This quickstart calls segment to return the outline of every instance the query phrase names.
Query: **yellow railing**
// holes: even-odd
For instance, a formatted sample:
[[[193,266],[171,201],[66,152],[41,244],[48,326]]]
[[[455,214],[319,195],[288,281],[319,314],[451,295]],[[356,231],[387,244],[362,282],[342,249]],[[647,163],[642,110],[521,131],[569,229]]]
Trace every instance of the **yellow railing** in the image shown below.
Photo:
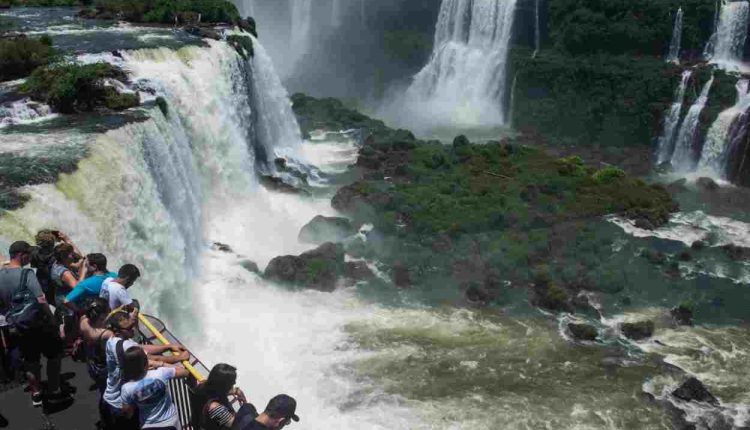
[[[144,315],[139,313],[138,316],[140,322],[150,331],[153,336],[163,344],[166,345],[171,344],[162,334]],[[181,363],[189,373],[195,378],[197,382],[201,382],[205,380],[205,378],[187,359]]]

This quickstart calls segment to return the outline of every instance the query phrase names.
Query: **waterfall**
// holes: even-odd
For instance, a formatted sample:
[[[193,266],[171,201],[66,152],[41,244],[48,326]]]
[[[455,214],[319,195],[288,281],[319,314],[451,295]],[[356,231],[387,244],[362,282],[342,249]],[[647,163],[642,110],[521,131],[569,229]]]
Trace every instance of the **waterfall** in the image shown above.
[[[298,61],[308,50],[310,43],[312,24],[312,14],[313,10],[312,5],[313,0],[289,0],[291,17],[290,53],[294,62]]]
[[[675,94],[674,100],[665,118],[663,132],[659,139],[658,150],[658,163],[660,164],[669,160],[674,149],[674,145],[685,97],[686,88],[692,74],[692,70],[687,70],[682,73],[681,82]]]
[[[428,64],[415,76],[405,95],[412,114],[421,115],[424,120],[434,124],[469,126],[505,124],[506,118],[504,107],[506,100],[506,62],[517,0],[442,0],[435,36],[434,49]]]
[[[340,27],[343,23],[343,14],[344,16],[343,9],[342,0],[332,0],[331,11],[331,26],[336,27]]]
[[[745,137],[747,130],[747,118],[750,107],[749,80],[742,79],[737,82],[737,102],[731,107],[720,113],[709,129],[698,165],[698,170],[707,172],[718,177],[725,177],[728,159],[729,155],[736,144]]]
[[[254,0],[234,0],[240,14],[244,17],[250,16],[255,17],[255,12],[253,4]]]
[[[694,153],[694,145],[699,123],[700,115],[706,104],[710,90],[714,80],[713,74],[703,87],[699,96],[692,105],[684,118],[675,143],[675,148],[671,158],[671,163],[676,169],[684,171],[692,170],[694,163],[693,157]]]
[[[532,58],[536,57],[540,49],[541,40],[540,25],[540,0],[535,0],[535,31],[534,38],[535,36],[534,44],[534,50],[532,54]]]
[[[742,62],[743,51],[747,36],[748,24],[748,19],[750,16],[750,3],[747,1],[733,1],[723,0],[715,30],[706,48],[706,55],[709,60],[724,67],[737,68],[738,64]]]
[[[673,30],[667,61],[675,64],[679,64],[679,56],[681,47],[681,43],[683,22],[683,11],[681,7],[680,7],[677,12],[674,22]]]
[[[253,39],[254,47],[254,55],[249,61],[252,72],[253,100],[256,134],[259,146],[266,157],[265,163],[266,167],[272,166],[273,159],[277,156],[289,156],[299,146],[302,141],[299,125],[293,112],[288,94],[275,71],[271,60],[263,46],[259,43],[257,39]]]

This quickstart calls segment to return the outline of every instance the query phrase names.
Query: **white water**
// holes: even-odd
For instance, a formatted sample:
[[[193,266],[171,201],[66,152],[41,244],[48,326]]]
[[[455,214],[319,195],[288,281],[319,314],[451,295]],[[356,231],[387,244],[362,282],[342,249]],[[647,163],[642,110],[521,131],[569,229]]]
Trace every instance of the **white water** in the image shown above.
[[[681,43],[683,22],[683,11],[680,6],[676,15],[674,22],[673,31],[668,54],[667,61],[671,62],[675,64],[679,64],[679,55],[681,47]]]
[[[725,177],[728,156],[735,142],[746,135],[747,127],[747,115],[750,108],[750,96],[748,92],[750,81],[742,79],[736,83],[737,93],[737,102],[731,107],[720,113],[708,131],[697,170],[715,177]]]
[[[706,105],[711,87],[714,80],[713,74],[710,79],[704,85],[698,97],[692,105],[684,118],[675,143],[675,148],[671,158],[671,163],[674,168],[679,171],[690,171],[694,166],[693,151],[701,113]]]
[[[750,18],[750,3],[744,0],[740,1],[736,1],[722,0],[722,4],[715,32],[710,41],[706,49],[707,57],[710,61],[728,69],[741,69],[742,56],[747,36],[748,24],[748,18]]]
[[[659,164],[669,160],[674,149],[675,140],[677,136],[679,123],[684,102],[687,85],[692,74],[692,70],[687,70],[682,73],[680,85],[676,91],[674,100],[666,116],[662,135],[659,140],[658,151],[658,162]]]
[[[50,119],[58,115],[52,113],[51,108],[45,104],[34,102],[27,98],[8,103],[0,106],[0,128],[15,124],[27,124]]]
[[[403,103],[411,122],[421,126],[491,126],[504,124],[507,120],[504,105],[506,101],[506,64],[516,5],[516,0],[443,0],[436,29],[433,53],[427,65],[416,75],[403,100],[397,104]]]
[[[541,42],[540,15],[540,0],[535,0],[535,39],[534,50],[532,54],[532,58],[535,58],[538,53],[540,49]]]
[[[291,28],[289,54],[292,58],[291,63],[295,65],[309,49],[311,40],[313,4],[313,0],[289,0],[289,5],[291,12]]]

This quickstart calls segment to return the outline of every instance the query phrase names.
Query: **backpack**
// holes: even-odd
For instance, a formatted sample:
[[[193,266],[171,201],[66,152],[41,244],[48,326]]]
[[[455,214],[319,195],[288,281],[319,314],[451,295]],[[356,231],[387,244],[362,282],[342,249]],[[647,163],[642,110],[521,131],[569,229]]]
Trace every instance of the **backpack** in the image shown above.
[[[37,269],[36,276],[42,290],[45,294],[48,303],[55,304],[55,285],[52,279],[52,266],[56,263],[52,253],[46,254],[39,252],[32,256],[31,266]]]
[[[47,314],[44,308],[37,300],[37,298],[28,287],[28,275],[34,271],[28,269],[22,269],[19,286],[12,296],[10,309],[6,316],[8,322],[15,330],[27,330],[40,327],[44,325],[48,322]]]

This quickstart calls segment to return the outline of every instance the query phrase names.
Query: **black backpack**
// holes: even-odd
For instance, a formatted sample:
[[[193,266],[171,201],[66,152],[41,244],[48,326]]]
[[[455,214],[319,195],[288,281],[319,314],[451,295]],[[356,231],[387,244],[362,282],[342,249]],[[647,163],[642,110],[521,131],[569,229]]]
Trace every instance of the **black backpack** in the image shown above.
[[[40,251],[32,255],[31,266],[36,269],[36,276],[42,290],[45,294],[48,303],[55,304],[55,285],[52,279],[52,267],[56,261],[52,253],[47,254]]]
[[[37,298],[28,287],[28,277],[33,275],[33,271],[29,269],[21,269],[20,284],[12,296],[10,309],[6,315],[6,319],[13,329],[20,330],[27,330],[43,326],[48,323],[48,317],[43,305],[38,302]]]

